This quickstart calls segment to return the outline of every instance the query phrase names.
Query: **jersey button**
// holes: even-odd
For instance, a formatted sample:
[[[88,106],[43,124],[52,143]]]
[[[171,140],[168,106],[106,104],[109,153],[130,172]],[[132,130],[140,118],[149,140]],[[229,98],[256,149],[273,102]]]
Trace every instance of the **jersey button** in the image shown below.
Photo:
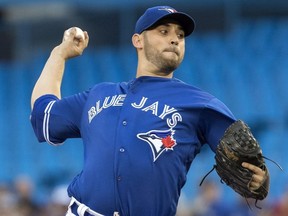
[[[124,120],[122,123],[125,127],[127,125],[127,121]]]
[[[121,153],[125,152],[125,149],[124,148],[120,148],[119,150]]]
[[[117,180],[120,181],[121,181],[122,177],[121,179],[121,176],[117,176]]]

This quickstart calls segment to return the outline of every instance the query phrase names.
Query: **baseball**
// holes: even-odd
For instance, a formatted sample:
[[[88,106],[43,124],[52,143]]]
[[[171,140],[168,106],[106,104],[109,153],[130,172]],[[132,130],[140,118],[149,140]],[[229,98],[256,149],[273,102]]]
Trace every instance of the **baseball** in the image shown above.
[[[78,27],[73,27],[69,28],[66,32],[65,30],[64,40],[66,40],[68,36],[69,36],[72,29],[74,28],[76,29],[76,33],[75,37],[80,38],[86,39],[85,38],[85,37],[84,33],[82,29]]]

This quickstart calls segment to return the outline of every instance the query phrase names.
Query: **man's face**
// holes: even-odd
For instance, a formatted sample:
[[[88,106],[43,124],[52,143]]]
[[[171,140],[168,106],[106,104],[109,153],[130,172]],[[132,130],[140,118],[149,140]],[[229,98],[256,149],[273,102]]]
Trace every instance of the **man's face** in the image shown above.
[[[163,72],[168,73],[172,72],[179,66],[183,59],[185,50],[185,45],[184,32],[181,26],[173,21],[166,21],[162,23],[155,28],[143,32],[144,42],[144,51],[146,59],[153,64]]]

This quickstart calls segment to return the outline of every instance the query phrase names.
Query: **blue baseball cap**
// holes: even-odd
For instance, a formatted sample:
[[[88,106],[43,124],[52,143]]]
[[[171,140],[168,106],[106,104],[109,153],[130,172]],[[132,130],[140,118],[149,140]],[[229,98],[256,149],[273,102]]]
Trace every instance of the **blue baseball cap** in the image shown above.
[[[176,21],[182,26],[185,33],[185,37],[191,34],[193,31],[195,27],[195,23],[192,17],[185,13],[176,11],[175,9],[169,6],[154,6],[156,7],[149,8],[146,10],[144,14],[140,17],[136,23],[135,29],[135,33],[141,34],[144,31],[148,29],[154,25],[159,21],[165,18],[170,18]]]

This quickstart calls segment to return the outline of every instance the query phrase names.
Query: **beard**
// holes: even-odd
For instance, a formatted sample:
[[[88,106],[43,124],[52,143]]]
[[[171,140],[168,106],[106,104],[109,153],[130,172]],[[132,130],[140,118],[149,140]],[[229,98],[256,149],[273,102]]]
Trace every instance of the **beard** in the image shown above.
[[[157,67],[162,73],[169,74],[173,72],[174,70],[178,68],[183,59],[183,56],[180,56],[180,52],[174,47],[170,46],[172,47],[165,49],[161,53],[159,50],[155,49],[153,45],[149,42],[147,37],[145,34],[144,37],[145,49],[144,51],[146,59]],[[169,57],[170,53],[172,55],[177,55],[177,57],[175,58]],[[164,54],[166,53],[167,55]]]

